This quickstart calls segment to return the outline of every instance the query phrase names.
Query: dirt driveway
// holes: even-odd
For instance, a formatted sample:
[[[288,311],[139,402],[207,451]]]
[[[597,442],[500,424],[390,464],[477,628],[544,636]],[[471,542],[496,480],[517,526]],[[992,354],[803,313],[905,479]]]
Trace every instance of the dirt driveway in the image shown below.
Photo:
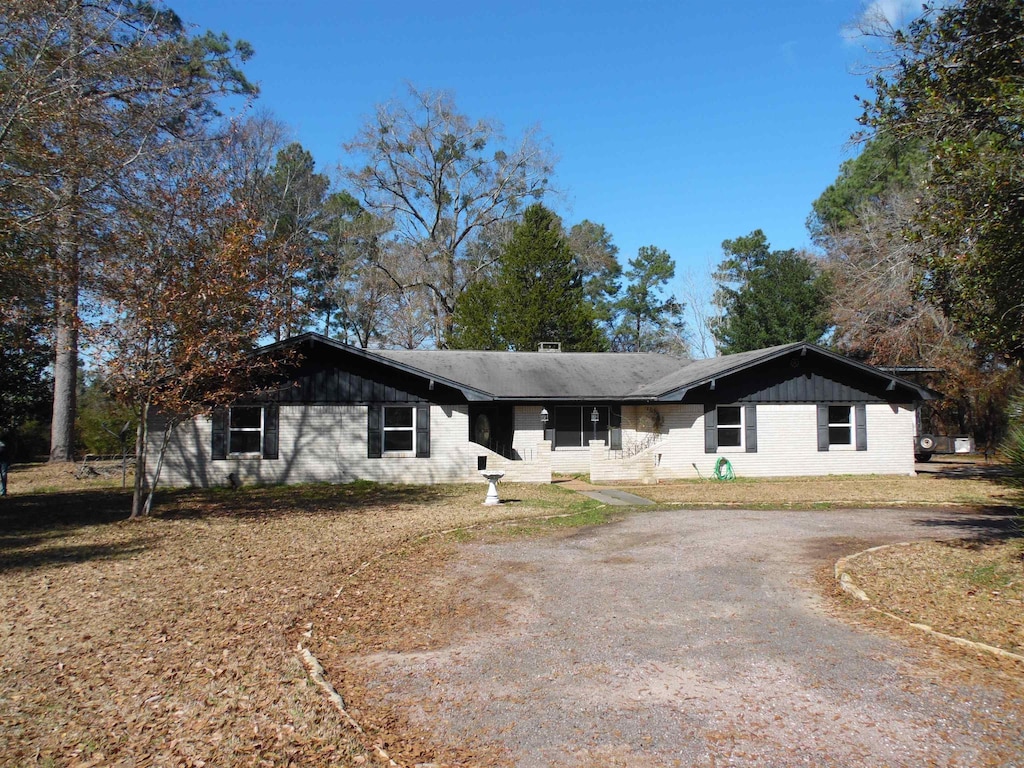
[[[915,510],[805,512],[735,511],[676,511],[639,514],[565,538],[466,545],[448,574],[470,601],[505,601],[509,619],[486,631],[465,634],[440,651],[364,656],[357,663],[374,680],[374,690],[439,741],[454,746],[472,739],[498,746],[515,766],[924,766],[1024,766],[1024,685],[951,672],[929,652],[841,622],[824,611],[814,580],[817,570],[837,557],[877,543],[978,534],[988,524],[986,519]]]

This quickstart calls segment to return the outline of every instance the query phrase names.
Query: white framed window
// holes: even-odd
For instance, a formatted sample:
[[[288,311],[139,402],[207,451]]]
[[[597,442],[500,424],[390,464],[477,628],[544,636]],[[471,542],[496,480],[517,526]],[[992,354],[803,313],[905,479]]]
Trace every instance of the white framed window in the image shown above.
[[[855,426],[854,407],[846,405],[829,405],[828,410],[828,447],[852,447],[854,443]]]
[[[717,429],[717,444],[720,449],[741,449],[745,446],[743,441],[744,429],[744,407],[737,405],[716,407]]]
[[[385,406],[383,410],[383,453],[413,453],[415,449],[415,408],[411,406]]]
[[[263,454],[264,431],[264,410],[262,406],[234,406],[229,409],[227,437],[227,454],[234,456],[259,456]]]

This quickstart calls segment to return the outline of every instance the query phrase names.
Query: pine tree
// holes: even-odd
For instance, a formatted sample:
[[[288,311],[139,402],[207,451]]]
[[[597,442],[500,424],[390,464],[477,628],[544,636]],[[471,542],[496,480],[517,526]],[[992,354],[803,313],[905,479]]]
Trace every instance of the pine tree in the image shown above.
[[[675,265],[668,252],[652,245],[641,247],[636,258],[630,260],[625,275],[629,283],[622,297],[613,305],[621,314],[620,322],[615,332],[615,347],[617,351],[640,352],[686,352],[685,344],[682,340],[684,321],[682,317],[684,306],[672,294],[662,300],[663,289],[675,275]]]
[[[454,348],[480,348],[534,351],[541,341],[559,341],[565,351],[600,351],[607,346],[598,327],[593,309],[586,300],[582,276],[557,216],[540,204],[534,204],[525,211],[522,223],[517,226],[510,241],[502,252],[493,287],[482,282],[466,293],[456,306],[454,329],[448,344]]]
[[[713,321],[713,330],[719,351],[725,355],[788,343],[820,341],[828,327],[827,311],[829,294],[827,281],[808,258],[794,250],[772,251],[763,231],[759,229],[745,236],[722,242],[726,256],[713,277],[719,285],[713,301],[724,313]]]

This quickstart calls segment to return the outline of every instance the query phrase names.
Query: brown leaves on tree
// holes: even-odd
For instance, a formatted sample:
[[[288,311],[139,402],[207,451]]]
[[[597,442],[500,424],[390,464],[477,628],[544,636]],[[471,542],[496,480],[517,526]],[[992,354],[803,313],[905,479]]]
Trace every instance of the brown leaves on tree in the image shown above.
[[[151,409],[158,409],[165,418],[164,447],[170,430],[181,421],[253,390],[258,380],[280,360],[251,354],[262,336],[277,325],[287,306],[278,302],[270,286],[288,251],[275,257],[272,265],[263,258],[258,226],[232,197],[226,177],[220,172],[216,145],[197,151],[172,152],[145,166],[117,231],[118,249],[104,265],[102,319],[94,339],[115,395],[140,409],[139,456],[133,517],[141,513],[139,504],[147,457],[146,423]]]

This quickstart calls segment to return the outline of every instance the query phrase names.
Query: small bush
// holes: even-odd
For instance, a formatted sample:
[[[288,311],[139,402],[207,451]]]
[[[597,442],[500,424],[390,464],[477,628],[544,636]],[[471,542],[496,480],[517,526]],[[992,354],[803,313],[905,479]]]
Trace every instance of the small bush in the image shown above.
[[[1009,427],[1005,438],[1002,444],[1002,451],[1006,458],[1017,484],[1024,485],[1024,389],[1017,392],[1013,398],[1008,409]]]

